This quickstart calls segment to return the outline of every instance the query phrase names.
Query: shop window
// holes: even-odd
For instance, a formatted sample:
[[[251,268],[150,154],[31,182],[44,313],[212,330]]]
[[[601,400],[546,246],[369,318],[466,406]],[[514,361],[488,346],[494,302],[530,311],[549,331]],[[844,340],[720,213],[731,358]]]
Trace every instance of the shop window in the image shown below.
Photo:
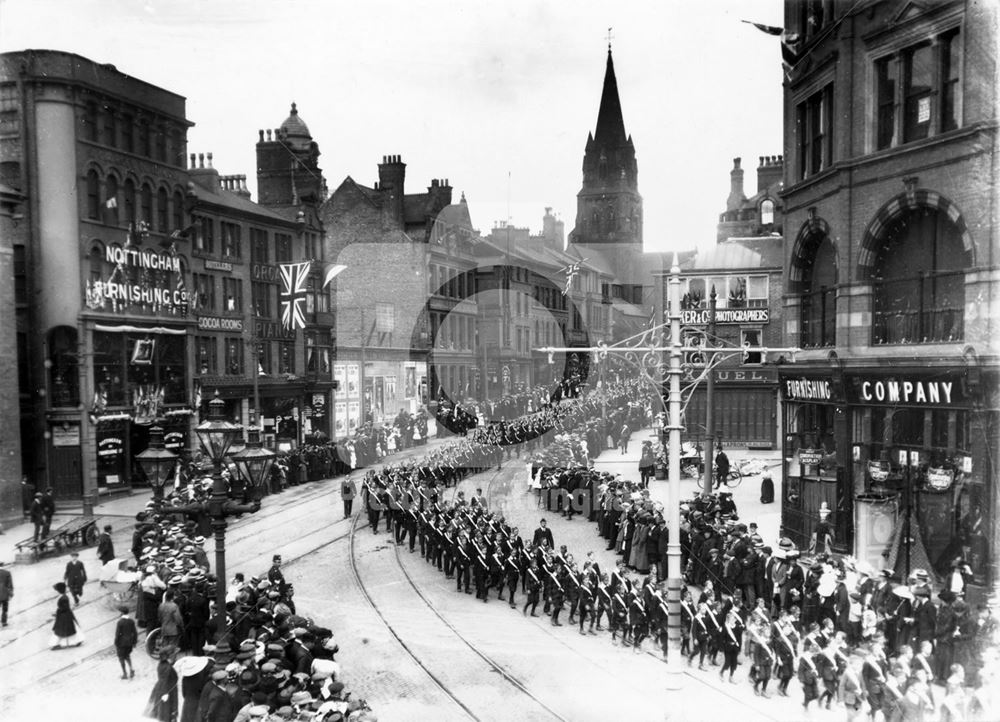
[[[687,283],[687,290],[682,298],[681,303],[682,309],[696,309],[707,308],[708,304],[705,279],[701,278],[690,278]]]
[[[931,342],[952,342],[964,339],[965,275],[963,269],[969,261],[958,229],[945,213],[933,208],[922,207],[905,211],[888,225],[881,238],[881,252],[877,259],[873,273],[873,344],[893,344]]]
[[[127,406],[135,408],[137,413],[156,415],[159,403],[184,403],[186,399],[184,336],[166,334],[158,335],[94,332],[94,381],[96,392],[95,406]]]
[[[237,337],[228,337],[224,339],[225,353],[225,373],[229,375],[242,375],[244,372],[244,360],[242,339]]]
[[[924,410],[899,408],[894,411],[891,418],[891,440],[892,446],[918,447],[923,445],[924,429]]]

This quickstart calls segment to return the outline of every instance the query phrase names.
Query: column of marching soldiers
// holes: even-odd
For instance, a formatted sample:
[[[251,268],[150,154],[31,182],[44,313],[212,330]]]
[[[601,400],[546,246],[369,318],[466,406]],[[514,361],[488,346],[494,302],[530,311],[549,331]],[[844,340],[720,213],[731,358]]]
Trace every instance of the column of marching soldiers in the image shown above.
[[[580,634],[596,634],[605,620],[616,642],[619,636],[636,650],[650,633],[667,649],[667,604],[651,579],[639,587],[620,568],[605,574],[590,553],[579,565],[564,547],[553,549],[551,532],[542,525],[528,542],[498,512],[489,512],[487,499],[458,492],[450,502],[441,491],[456,484],[467,476],[500,467],[510,449],[531,451],[546,443],[550,448],[556,435],[566,435],[600,414],[601,407],[622,408],[642,397],[637,383],[625,382],[607,390],[604,396],[579,397],[509,422],[500,422],[478,429],[468,442],[430,454],[419,462],[389,466],[366,472],[360,493],[373,534],[384,524],[384,532],[392,534],[394,543],[416,553],[456,582],[456,589],[487,603],[492,592],[514,609],[519,589],[523,599],[522,614],[537,617],[539,605],[554,626],[563,626],[560,615],[568,609],[568,622],[578,625]]]

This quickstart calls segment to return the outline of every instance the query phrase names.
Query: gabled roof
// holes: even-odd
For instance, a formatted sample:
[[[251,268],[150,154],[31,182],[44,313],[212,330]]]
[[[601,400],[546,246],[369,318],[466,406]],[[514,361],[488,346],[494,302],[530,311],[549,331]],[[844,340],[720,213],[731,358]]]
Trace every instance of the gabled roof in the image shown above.
[[[373,207],[378,208],[382,208],[382,196],[378,191],[373,188],[367,187],[355,181],[352,177],[348,175],[331,195],[331,198],[342,191],[355,190]]]
[[[192,183],[189,187],[199,202],[216,205],[244,213],[265,217],[275,221],[286,222],[293,220],[265,206],[260,205],[249,199],[224,189],[219,189],[214,192],[196,183]]]

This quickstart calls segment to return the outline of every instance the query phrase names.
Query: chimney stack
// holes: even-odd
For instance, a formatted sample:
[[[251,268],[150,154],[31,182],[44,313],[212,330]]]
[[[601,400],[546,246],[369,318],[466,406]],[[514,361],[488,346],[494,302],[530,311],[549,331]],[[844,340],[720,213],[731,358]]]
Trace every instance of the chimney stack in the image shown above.
[[[777,155],[775,156],[763,156],[759,157],[759,165],[757,169],[757,193],[761,193],[783,179],[783,156]]]
[[[731,177],[731,188],[730,193],[727,199],[727,211],[737,210],[745,200],[743,180],[744,172],[741,167],[741,158],[738,157],[733,159],[734,166],[730,173]]]
[[[386,207],[393,221],[402,229],[404,222],[405,165],[399,155],[383,156],[383,162],[378,166],[379,178],[379,188],[389,199]]]

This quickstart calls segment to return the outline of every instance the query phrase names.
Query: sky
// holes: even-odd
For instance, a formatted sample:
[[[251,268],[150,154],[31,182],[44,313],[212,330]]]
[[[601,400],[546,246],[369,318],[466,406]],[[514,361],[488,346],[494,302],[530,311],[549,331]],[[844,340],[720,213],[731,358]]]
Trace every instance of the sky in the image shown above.
[[[367,0],[361,3],[309,0],[0,0],[0,51],[42,48],[73,52],[187,97],[188,153],[214,153],[214,166],[223,174],[245,174],[256,198],[255,153],[259,129],[279,127],[294,101],[321,151],[320,164],[332,192],[346,176],[371,186],[383,155],[400,155],[406,164],[406,192],[422,192],[434,177],[450,180],[456,202],[464,191],[475,226],[485,233],[504,220],[539,232],[545,206],[565,221],[567,235],[574,225],[585,142],[596,121],[606,63],[609,29],[625,125],[636,148],[647,252],[710,247],[727,196],[733,157],[744,157],[746,195],[755,193],[757,156],[782,154],[780,42],[740,20],[782,25],[782,0],[651,0],[647,2],[571,0],[466,0]]]

